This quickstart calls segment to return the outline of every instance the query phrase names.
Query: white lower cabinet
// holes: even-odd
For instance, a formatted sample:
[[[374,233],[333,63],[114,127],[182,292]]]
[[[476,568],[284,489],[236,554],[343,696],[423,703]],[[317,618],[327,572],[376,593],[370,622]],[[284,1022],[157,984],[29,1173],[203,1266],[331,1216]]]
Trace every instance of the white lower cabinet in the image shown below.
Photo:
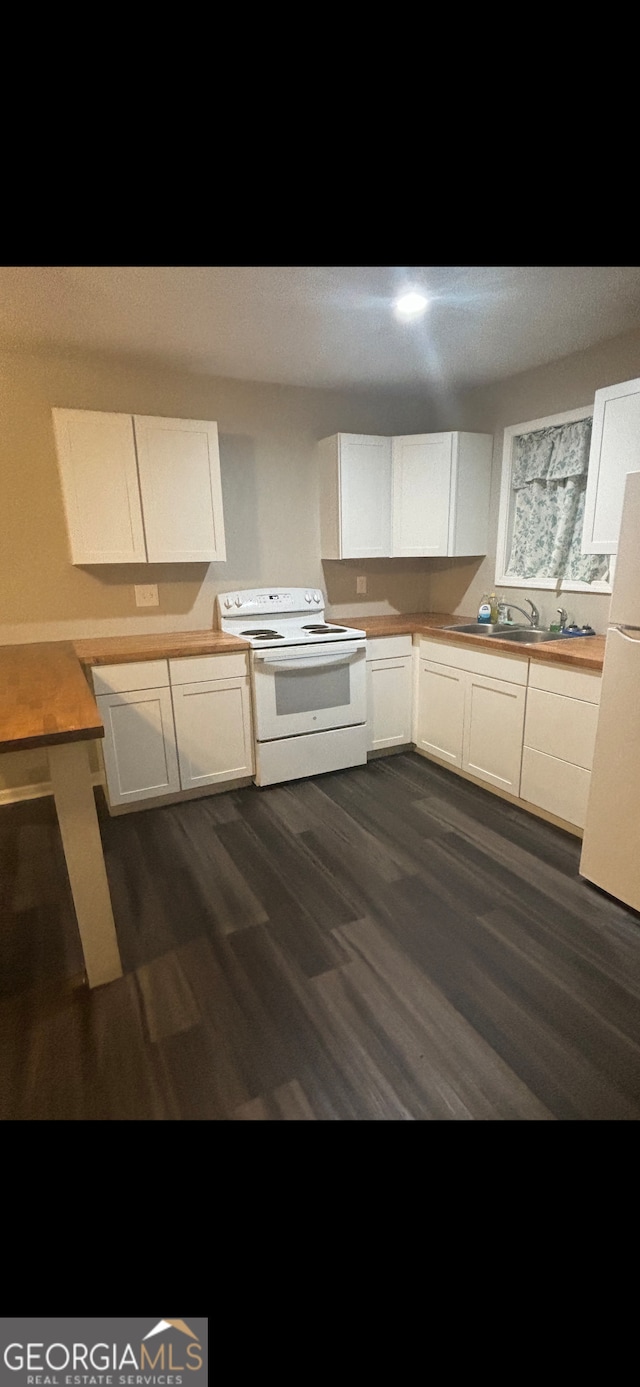
[[[172,690],[181,786],[185,790],[250,776],[253,772],[253,755],[249,679],[236,678],[176,685]]]
[[[420,660],[419,666],[414,740],[417,748],[440,758],[458,767],[462,767],[466,674],[461,670],[429,661]]]
[[[412,694],[413,672],[411,635],[370,639],[367,644],[367,750],[371,751],[411,744],[412,739]]]
[[[482,675],[468,674],[466,678],[463,751],[462,768],[470,774],[514,795],[519,794],[526,693],[524,685],[488,678]]]
[[[113,807],[249,777],[253,774],[253,746],[250,695],[247,662],[243,655],[219,655],[96,667],[93,672],[94,689],[105,726],[103,749],[109,805]]]
[[[448,764],[577,828],[584,827],[597,725],[601,678],[598,672],[582,671],[423,637],[412,651],[411,635],[371,638],[367,644],[367,735],[369,752],[413,743],[417,750]],[[255,773],[248,661],[245,652],[95,667],[93,674],[94,689],[105,726],[103,749],[109,805],[114,808],[167,795],[248,779]]]
[[[600,673],[509,656],[423,638],[419,649],[414,737],[416,748],[522,800],[525,806],[541,809],[568,824],[580,828],[584,826],[597,726],[601,678]]]
[[[526,661],[427,640],[420,642],[417,703],[414,740],[417,748],[514,795],[519,793],[527,670]],[[490,675],[495,662],[496,671],[508,678],[495,678]]]
[[[168,685],[164,687],[98,695],[97,702],[105,727],[103,751],[109,803],[116,806],[172,793],[180,789],[171,693]]]
[[[585,824],[598,716],[601,678],[597,672],[581,671],[538,665],[532,662],[530,667],[520,793],[522,799],[580,828]]]

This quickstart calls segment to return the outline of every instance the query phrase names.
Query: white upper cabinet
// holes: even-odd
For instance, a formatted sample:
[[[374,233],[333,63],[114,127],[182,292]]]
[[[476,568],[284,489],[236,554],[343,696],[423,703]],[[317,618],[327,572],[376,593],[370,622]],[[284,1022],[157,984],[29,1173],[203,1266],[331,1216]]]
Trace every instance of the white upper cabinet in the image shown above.
[[[493,436],[450,432],[389,438],[340,434],[324,440],[319,444],[321,463],[321,541],[323,558],[395,557],[485,554],[487,550],[490,484]]]
[[[448,544],[447,555],[452,556],[470,556],[486,554],[488,547],[489,515],[493,445],[493,435],[459,432],[454,432],[452,438],[451,475]]]
[[[73,564],[145,562],[146,553],[132,416],[123,414],[53,409],[53,420],[60,476]]]
[[[226,559],[217,428],[215,422],[167,419],[77,410],[53,409],[53,422],[72,562],[76,564],[150,562],[217,561]]]
[[[217,426],[216,422],[134,416],[140,486],[146,538],[148,562],[217,561],[226,559]]]
[[[392,441],[393,487],[393,510],[392,553],[399,556],[446,555],[448,550],[451,468],[453,434],[446,433],[394,437]]]
[[[640,470],[640,378],[600,389],[595,394],[592,432],[586,493],[582,549],[584,553],[608,554],[617,552],[625,483],[627,472]]]
[[[319,447],[321,463],[321,553],[323,558],[387,557],[391,552],[391,499],[392,485],[391,438],[341,433],[321,441]]]

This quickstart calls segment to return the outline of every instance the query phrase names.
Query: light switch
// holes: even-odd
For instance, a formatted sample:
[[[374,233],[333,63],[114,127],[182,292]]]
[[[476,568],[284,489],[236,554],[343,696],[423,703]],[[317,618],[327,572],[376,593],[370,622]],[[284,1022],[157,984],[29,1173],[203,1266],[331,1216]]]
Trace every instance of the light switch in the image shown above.
[[[362,575],[356,577],[356,592],[359,594],[366,594],[367,590],[367,579],[366,575]]]
[[[139,607],[150,606],[158,606],[158,589],[157,584],[149,584],[147,585],[134,585],[136,605]]]

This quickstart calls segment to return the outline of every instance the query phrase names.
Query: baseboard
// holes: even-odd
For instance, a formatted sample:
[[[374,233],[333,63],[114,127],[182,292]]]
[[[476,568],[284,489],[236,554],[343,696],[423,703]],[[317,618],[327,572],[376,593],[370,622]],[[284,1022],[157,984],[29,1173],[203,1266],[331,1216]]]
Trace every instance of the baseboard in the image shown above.
[[[423,750],[415,745],[412,749],[419,755],[439,766],[466,780],[491,794],[495,795],[520,808],[546,821],[581,839],[583,838],[583,829],[521,798],[502,790],[479,778]]]
[[[159,796],[152,796],[126,804],[111,806],[106,795],[104,780],[103,789],[105,804],[111,817],[118,817],[169,805],[175,805],[250,786],[253,782],[253,778],[249,776],[192,789]]]
[[[367,759],[370,760],[380,757],[398,754],[402,754],[415,749],[414,744],[410,742],[407,743],[374,749],[367,752]]]
[[[53,787],[51,781],[44,781],[16,787],[11,787],[0,790],[0,805],[18,802],[47,796],[53,794]],[[92,785],[104,785],[104,771],[91,772]]]

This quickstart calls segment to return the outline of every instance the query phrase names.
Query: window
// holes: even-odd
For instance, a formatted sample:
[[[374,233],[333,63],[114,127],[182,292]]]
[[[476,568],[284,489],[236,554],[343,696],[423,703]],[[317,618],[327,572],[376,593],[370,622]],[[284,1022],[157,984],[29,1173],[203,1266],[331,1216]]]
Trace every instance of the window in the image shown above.
[[[582,554],[581,547],[592,418],[592,408],[585,408],[505,428],[500,506],[496,583],[518,587],[548,588],[558,590],[610,592],[610,555]]]

